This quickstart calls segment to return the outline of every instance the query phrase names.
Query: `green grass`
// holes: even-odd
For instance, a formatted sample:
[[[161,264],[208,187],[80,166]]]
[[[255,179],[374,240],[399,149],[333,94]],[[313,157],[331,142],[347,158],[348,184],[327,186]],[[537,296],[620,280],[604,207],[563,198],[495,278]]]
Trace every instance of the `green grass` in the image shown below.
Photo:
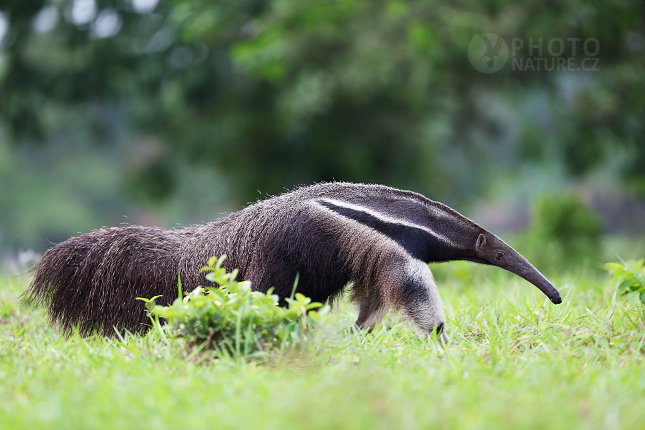
[[[427,339],[421,339],[394,314],[372,333],[349,333],[345,330],[354,318],[352,306],[344,303],[326,316],[326,322],[306,351],[276,354],[266,363],[215,360],[206,354],[189,356],[179,341],[164,342],[157,333],[122,340],[94,338],[62,337],[56,329],[49,327],[43,311],[20,307],[17,297],[26,286],[27,279],[0,278],[0,429],[120,428],[151,429],[180,428],[253,429],[257,428],[356,429],[471,429],[570,429],[643,428],[645,424],[645,318],[642,307],[632,307],[622,298],[614,299],[609,275],[593,271],[554,280],[565,298],[561,306],[552,305],[531,285],[500,270],[452,262],[435,270],[449,320],[450,345],[443,347]]]

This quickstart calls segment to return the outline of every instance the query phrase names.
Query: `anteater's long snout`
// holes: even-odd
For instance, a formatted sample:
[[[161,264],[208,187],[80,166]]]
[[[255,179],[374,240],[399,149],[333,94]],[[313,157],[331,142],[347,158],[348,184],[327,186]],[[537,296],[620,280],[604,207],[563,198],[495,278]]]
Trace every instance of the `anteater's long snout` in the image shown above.
[[[557,304],[562,303],[562,299],[560,294],[558,290],[549,282],[545,279],[543,283],[535,285],[550,299],[552,303]]]
[[[551,284],[543,274],[539,271],[523,256],[506,244],[506,258],[502,264],[499,264],[499,266],[523,278],[534,285],[549,298],[552,303],[557,304],[562,303],[562,299],[560,294],[556,288]]]
[[[534,285],[549,298],[552,303],[557,304],[563,303],[559,292],[536,268],[531,265],[528,261],[524,260],[526,262],[522,266],[521,270],[516,271],[511,268],[506,269],[517,274]]]

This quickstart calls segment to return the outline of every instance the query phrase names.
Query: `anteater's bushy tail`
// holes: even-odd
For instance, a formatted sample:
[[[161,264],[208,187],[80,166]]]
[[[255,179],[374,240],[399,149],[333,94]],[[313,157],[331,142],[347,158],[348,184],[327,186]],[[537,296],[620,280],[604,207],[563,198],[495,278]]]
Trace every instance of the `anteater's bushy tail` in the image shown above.
[[[47,251],[35,266],[35,276],[25,295],[28,302],[47,304],[51,321],[60,325],[64,332],[71,333],[77,325],[82,335],[92,334],[115,335],[114,329],[141,333],[147,330],[149,323],[143,302],[136,300],[137,297],[150,298],[157,295],[164,295],[157,301],[161,304],[169,304],[177,297],[178,291],[177,285],[179,265],[179,256],[183,236],[181,231],[165,230],[157,228],[129,226],[117,228],[102,229],[70,239],[56,245]]]

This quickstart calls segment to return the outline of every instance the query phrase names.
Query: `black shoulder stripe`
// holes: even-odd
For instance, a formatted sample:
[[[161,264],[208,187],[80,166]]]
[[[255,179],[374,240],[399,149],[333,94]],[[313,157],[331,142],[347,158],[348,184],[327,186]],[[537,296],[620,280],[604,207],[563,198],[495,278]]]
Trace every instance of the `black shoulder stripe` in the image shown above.
[[[413,257],[426,261],[428,254],[430,248],[444,247],[447,245],[439,236],[430,232],[427,228],[392,218],[377,212],[373,209],[364,207],[357,205],[325,199],[317,199],[315,202],[339,215],[360,223],[384,235],[393,240],[401,246]]]

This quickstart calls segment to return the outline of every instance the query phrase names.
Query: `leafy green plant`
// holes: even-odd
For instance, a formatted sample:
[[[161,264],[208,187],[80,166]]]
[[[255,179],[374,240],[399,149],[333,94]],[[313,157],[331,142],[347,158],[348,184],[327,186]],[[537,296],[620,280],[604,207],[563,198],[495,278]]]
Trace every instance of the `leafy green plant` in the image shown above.
[[[219,285],[219,287],[198,287],[183,298],[180,284],[180,295],[171,306],[161,306],[154,304],[157,297],[150,299],[143,299],[152,316],[165,319],[168,323],[164,330],[169,330],[173,335],[186,339],[190,345],[214,349],[218,355],[229,355],[248,358],[258,356],[272,348],[288,347],[301,344],[309,339],[311,330],[320,319],[315,309],[322,305],[297,292],[291,298],[287,298],[288,307],[279,307],[279,297],[270,290],[266,293],[251,291],[251,283],[247,281],[240,282],[236,281],[237,269],[229,273],[221,266],[226,256],[212,257],[202,271],[208,271],[206,279]]]
[[[645,304],[645,258],[627,263],[621,260],[620,264],[614,262],[606,264],[606,269],[613,274],[612,283],[617,286],[617,294],[622,295],[626,295],[630,304],[635,305],[640,302]]]

